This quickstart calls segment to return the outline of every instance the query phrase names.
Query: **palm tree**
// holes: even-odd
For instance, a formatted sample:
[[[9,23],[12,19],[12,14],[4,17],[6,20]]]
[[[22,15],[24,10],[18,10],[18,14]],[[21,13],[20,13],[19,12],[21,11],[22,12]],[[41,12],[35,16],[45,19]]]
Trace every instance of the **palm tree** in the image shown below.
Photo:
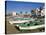
[[[19,15],[19,13],[16,13],[16,15]]]
[[[34,10],[31,10],[31,13],[34,14]]]
[[[29,13],[27,12],[26,10],[25,14]]]
[[[22,11],[19,13],[22,14]]]
[[[42,7],[38,8],[41,10],[39,11],[41,14]]]
[[[33,9],[32,11],[31,9],[32,16],[35,17],[35,9]]]
[[[30,10],[30,16],[32,14]]]

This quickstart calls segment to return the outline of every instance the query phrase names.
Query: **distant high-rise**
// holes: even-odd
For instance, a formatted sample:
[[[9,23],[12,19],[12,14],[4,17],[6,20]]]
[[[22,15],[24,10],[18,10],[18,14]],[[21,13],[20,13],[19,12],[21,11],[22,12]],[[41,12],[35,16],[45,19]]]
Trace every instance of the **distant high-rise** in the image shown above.
[[[41,16],[45,16],[45,9],[44,9],[42,10],[41,11]]]
[[[16,16],[16,12],[12,12],[12,16]]]
[[[38,8],[37,7],[35,13],[36,11],[36,15],[40,15],[39,11],[41,10]]]

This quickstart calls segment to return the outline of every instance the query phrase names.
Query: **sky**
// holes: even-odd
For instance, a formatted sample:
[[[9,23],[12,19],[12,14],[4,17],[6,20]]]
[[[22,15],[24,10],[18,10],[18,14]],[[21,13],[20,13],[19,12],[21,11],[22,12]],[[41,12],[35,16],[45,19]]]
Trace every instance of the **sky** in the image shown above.
[[[37,8],[45,6],[44,5],[44,3],[40,3],[30,2],[26,2],[14,1],[7,1],[6,6],[6,11],[7,13],[11,12],[15,12],[20,13],[22,11],[24,13],[27,11],[29,14],[33,8]]]

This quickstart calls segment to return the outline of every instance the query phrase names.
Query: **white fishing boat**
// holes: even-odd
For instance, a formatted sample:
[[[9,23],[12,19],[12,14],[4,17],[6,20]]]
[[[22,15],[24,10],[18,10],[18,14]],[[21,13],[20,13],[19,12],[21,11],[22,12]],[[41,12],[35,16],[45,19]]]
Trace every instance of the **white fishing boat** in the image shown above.
[[[10,19],[9,22],[11,24],[19,23],[23,23],[31,21],[34,21],[35,19],[30,18],[32,19],[26,18],[21,18],[23,19],[19,18],[21,19],[16,18],[18,19]]]
[[[36,21],[36,24],[34,21],[36,20],[31,18],[30,19],[28,18],[21,18],[17,19],[19,18],[13,20],[9,20],[9,23],[12,24],[17,27],[21,30],[27,30],[34,29],[41,28],[45,27],[44,23],[39,21]]]

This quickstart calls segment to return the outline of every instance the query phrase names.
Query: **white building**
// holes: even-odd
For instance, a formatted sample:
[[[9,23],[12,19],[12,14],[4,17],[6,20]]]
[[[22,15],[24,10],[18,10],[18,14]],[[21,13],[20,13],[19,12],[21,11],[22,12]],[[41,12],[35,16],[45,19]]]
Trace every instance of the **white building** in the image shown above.
[[[36,12],[36,16],[37,15],[41,14],[39,13],[40,9],[38,7],[35,12]]]
[[[39,15],[44,16],[45,14],[45,8],[42,9],[40,14],[40,11],[39,13],[40,9],[38,7],[35,12],[36,12],[36,15]]]
[[[16,12],[12,12],[12,16],[16,16]]]
[[[41,16],[45,16],[45,9],[44,9],[42,10],[41,11]]]

